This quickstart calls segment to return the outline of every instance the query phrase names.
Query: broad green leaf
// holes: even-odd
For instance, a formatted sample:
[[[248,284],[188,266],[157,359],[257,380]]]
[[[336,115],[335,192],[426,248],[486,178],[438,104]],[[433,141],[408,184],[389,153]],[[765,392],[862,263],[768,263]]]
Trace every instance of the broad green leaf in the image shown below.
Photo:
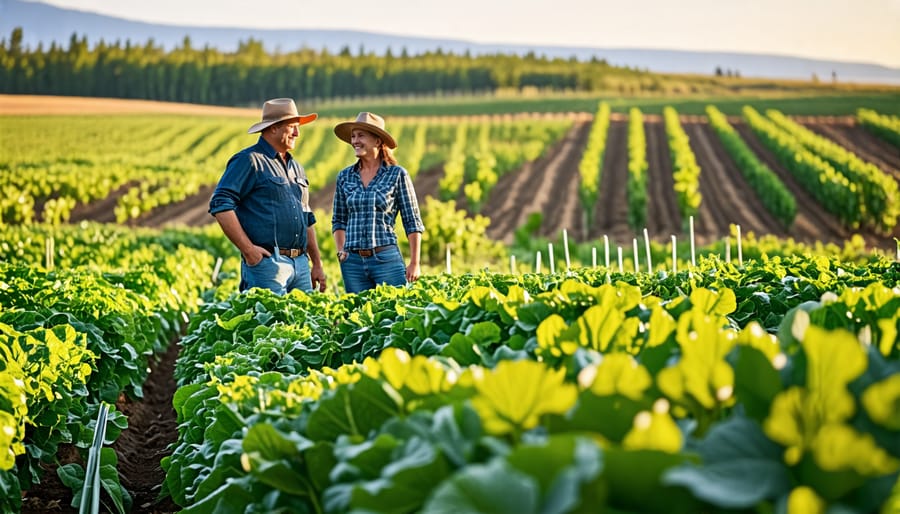
[[[476,378],[475,385],[478,393],[472,398],[472,404],[482,419],[486,432],[497,435],[528,430],[537,426],[540,417],[546,414],[564,414],[573,406],[577,397],[577,390],[574,385],[565,383],[565,369],[553,370],[541,363],[529,360],[501,361],[495,369]]]
[[[704,288],[698,288],[690,293],[690,300],[693,307],[709,315],[724,316],[733,312],[737,309],[736,297],[734,291],[730,289],[724,288],[717,292]]]
[[[780,447],[769,440],[756,423],[746,418],[735,416],[712,428],[704,439],[697,444],[702,461],[697,464],[687,463],[666,472],[663,477],[663,484],[679,485],[690,489],[696,497],[720,508],[731,509],[752,508],[767,499],[780,497],[790,489],[792,481],[788,468],[782,463]]]
[[[598,495],[594,494],[599,486],[595,480],[599,475],[602,467],[602,455],[598,446],[591,440],[569,434],[552,436],[542,443],[522,445],[514,449],[506,458],[507,462],[517,469],[537,480],[541,492],[542,514],[551,514],[573,512],[578,506],[598,508]],[[588,497],[592,505],[585,504]]]
[[[724,359],[735,343],[736,333],[730,329],[722,328],[720,319],[705,315],[693,307],[689,312],[683,314],[678,321],[677,340],[681,347],[683,355],[681,359],[676,365],[661,370],[657,376],[658,385],[668,398],[681,405],[689,405],[692,399],[705,409],[714,409],[718,404],[733,402],[734,372]]]
[[[631,512],[647,512],[695,514],[703,511],[699,507],[698,502],[687,489],[678,486],[663,484],[662,475],[668,470],[689,461],[686,455],[669,453],[656,450],[628,450],[612,447],[604,449],[604,465],[603,474],[609,485],[609,506]]]
[[[625,321],[625,313],[617,308],[612,301],[589,307],[577,320],[579,346],[602,352],[608,351],[611,342]]]
[[[879,425],[894,431],[900,431],[900,374],[895,374],[870,386],[864,391],[861,397],[861,401],[870,418]]]
[[[855,408],[854,401],[847,388],[848,384],[864,372],[867,366],[867,359],[864,350],[852,333],[841,329],[830,331],[811,325],[806,331],[802,340],[802,345],[807,358],[807,387],[814,395],[815,401],[820,404],[824,415],[823,419],[828,422],[838,422],[846,420],[853,415]]]
[[[651,308],[651,313],[648,325],[649,333],[647,343],[647,347],[653,347],[658,346],[666,342],[671,334],[675,331],[676,323],[671,314],[661,305],[657,304]]]
[[[518,471],[502,459],[495,459],[487,464],[469,466],[463,469],[438,487],[426,502],[422,511],[431,514],[501,514],[505,513],[528,514],[539,514],[540,489],[533,478]]]
[[[603,396],[618,394],[634,400],[641,400],[645,393],[652,385],[652,378],[647,370],[630,355],[623,353],[605,354],[600,364],[583,369],[579,375],[580,387],[589,389],[594,395]]]
[[[768,416],[770,406],[778,393],[782,390],[780,377],[765,354],[754,346],[739,345],[736,354],[736,358],[734,366],[735,378],[735,395],[739,403],[743,405],[748,416],[760,422]]]
[[[269,423],[257,423],[250,427],[243,439],[242,445],[245,452],[254,452],[259,454],[262,459],[269,460],[276,460],[284,458],[291,459],[299,457],[302,452],[314,445],[298,433],[292,432],[285,433],[278,430]]]
[[[377,480],[360,483],[354,488],[351,498],[352,507],[387,513],[402,513],[418,511],[429,494],[441,483],[451,475],[451,469],[443,455],[429,442],[415,436],[394,453],[392,461],[382,468],[380,476]]]
[[[310,414],[307,427],[307,436],[314,441],[328,440],[333,442],[339,435],[366,435],[371,430],[381,426],[386,420],[400,413],[395,400],[385,392],[380,383],[364,375],[357,383],[341,385],[329,396],[323,395]]]
[[[577,336],[577,329],[566,324],[564,318],[557,314],[551,314],[544,319],[537,327],[536,332],[536,336],[539,348],[543,350],[549,351],[551,355],[558,357],[564,355],[572,355],[578,347]]]

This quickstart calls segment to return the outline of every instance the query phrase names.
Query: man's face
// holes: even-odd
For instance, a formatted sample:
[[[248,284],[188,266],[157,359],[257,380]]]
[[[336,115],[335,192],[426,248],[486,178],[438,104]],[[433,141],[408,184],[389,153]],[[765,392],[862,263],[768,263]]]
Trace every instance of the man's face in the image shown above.
[[[299,131],[300,125],[298,121],[286,121],[274,125],[272,129],[272,137],[270,142],[275,149],[280,153],[286,152],[294,149],[296,141],[299,136]]]

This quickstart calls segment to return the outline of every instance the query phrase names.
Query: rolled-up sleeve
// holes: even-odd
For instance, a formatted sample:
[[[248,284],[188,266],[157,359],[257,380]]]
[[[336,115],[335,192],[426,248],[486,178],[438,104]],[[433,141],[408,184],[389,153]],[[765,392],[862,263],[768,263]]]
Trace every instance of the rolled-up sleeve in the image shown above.
[[[424,232],[425,228],[422,221],[413,184],[408,172],[401,167],[397,185],[400,202],[400,213],[405,231],[408,234],[416,232]]]
[[[235,210],[243,197],[248,193],[252,186],[252,175],[249,171],[251,166],[249,156],[244,153],[239,153],[230,159],[222,176],[210,200],[208,212],[212,215],[231,210]]]
[[[347,172],[343,171],[339,173],[336,183],[336,187],[333,201],[332,218],[332,231],[347,229],[348,216],[349,212],[346,202],[346,198],[344,190],[344,183]]]

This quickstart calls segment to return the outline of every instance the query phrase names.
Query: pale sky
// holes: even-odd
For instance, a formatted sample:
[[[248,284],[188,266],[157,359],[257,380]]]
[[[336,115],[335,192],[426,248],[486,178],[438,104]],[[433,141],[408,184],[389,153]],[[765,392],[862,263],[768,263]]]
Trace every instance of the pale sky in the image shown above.
[[[46,3],[140,21],[176,25],[292,29],[346,29],[398,35],[457,39],[481,43],[498,43],[619,48],[644,48],[762,53],[863,62],[900,68],[900,0],[449,0],[252,0],[41,0]]]

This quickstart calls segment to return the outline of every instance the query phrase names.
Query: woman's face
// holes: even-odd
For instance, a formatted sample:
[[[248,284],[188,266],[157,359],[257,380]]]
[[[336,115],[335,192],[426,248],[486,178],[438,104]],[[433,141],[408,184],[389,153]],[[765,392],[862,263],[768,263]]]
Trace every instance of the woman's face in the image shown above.
[[[355,153],[358,158],[367,157],[378,157],[382,140],[374,134],[362,129],[353,129],[351,133],[351,145],[354,149]]]

